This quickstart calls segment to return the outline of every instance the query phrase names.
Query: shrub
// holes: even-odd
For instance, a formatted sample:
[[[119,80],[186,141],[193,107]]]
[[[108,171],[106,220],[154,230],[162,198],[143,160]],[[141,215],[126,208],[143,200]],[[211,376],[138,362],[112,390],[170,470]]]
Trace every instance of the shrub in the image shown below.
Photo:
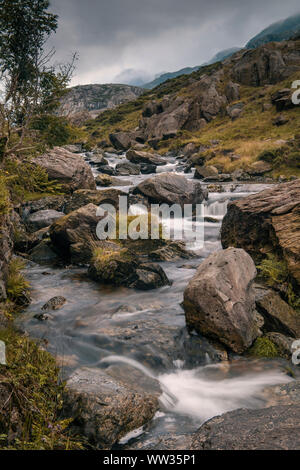
[[[19,258],[13,258],[10,263],[8,267],[8,273],[6,281],[6,289],[8,298],[12,301],[19,303],[27,303],[29,296],[29,284],[23,276],[22,271],[25,267],[25,263]]]
[[[52,147],[65,145],[73,142],[77,137],[79,130],[71,126],[67,118],[51,115],[45,115],[35,119],[32,125],[32,129],[39,131],[39,139],[46,145]]]
[[[21,161],[16,158],[10,158],[5,161],[4,166],[7,175],[7,187],[10,189],[13,200],[24,200],[27,193],[39,193],[56,194],[61,191],[61,185],[54,181],[49,181],[48,175],[46,170],[28,160],[29,161]]]

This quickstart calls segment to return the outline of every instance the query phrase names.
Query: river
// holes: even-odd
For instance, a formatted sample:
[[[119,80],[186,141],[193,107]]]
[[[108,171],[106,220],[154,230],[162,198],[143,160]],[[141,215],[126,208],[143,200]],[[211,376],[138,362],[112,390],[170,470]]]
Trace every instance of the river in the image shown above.
[[[87,278],[84,269],[71,267],[63,269],[37,265],[31,262],[27,269],[27,275],[32,288],[32,303],[23,313],[17,323],[32,337],[42,339],[45,347],[56,356],[65,376],[81,366],[105,368],[109,374],[141,389],[160,395],[161,409],[150,424],[124,438],[122,444],[133,438],[153,440],[166,433],[177,434],[193,432],[206,420],[227,411],[242,407],[260,407],[264,404],[262,392],[266,386],[291,381],[284,370],[285,361],[273,361],[253,360],[232,356],[230,363],[219,361],[215,351],[204,338],[186,332],[184,313],[180,305],[183,299],[183,291],[202,260],[214,251],[220,249],[220,227],[230,201],[264,189],[265,185],[225,183],[223,193],[210,193],[205,210],[205,215],[214,219],[205,223],[205,243],[203,248],[193,244],[189,247],[198,252],[195,259],[161,263],[173,285],[156,290],[144,292],[125,288],[114,288],[97,284]],[[51,318],[43,323],[34,318],[46,301],[60,294],[68,300],[61,310],[51,312]],[[178,162],[173,158],[169,158],[168,164],[157,171],[175,171],[182,174]],[[135,185],[152,174],[118,178],[131,181]],[[126,157],[110,154],[108,158],[112,167]],[[97,176],[98,172],[93,166],[93,173]],[[123,192],[130,188],[122,186]]]

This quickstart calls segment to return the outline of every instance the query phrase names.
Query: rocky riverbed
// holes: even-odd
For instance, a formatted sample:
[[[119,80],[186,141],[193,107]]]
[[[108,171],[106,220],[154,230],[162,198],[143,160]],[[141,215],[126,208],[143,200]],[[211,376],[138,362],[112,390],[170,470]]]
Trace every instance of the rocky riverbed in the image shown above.
[[[254,263],[244,250],[230,251],[226,260],[221,249],[220,229],[228,204],[269,188],[263,184],[222,183],[217,192],[207,192],[207,184],[202,184],[200,193],[194,192],[193,172],[184,177],[180,164],[172,155],[159,163],[154,174],[118,174],[120,186],[111,186],[108,191],[101,185],[96,193],[88,175],[89,189],[82,189],[78,175],[76,191],[66,198],[42,204],[35,202],[27,204],[22,218],[36,224],[40,211],[58,211],[57,217],[47,213],[41,214],[44,228],[38,225],[41,242],[36,238],[38,231],[30,235],[33,245],[26,273],[32,288],[32,302],[17,322],[30,336],[42,340],[45,346],[56,358],[68,383],[69,391],[65,399],[65,416],[73,418],[73,432],[85,435],[91,445],[101,448],[110,448],[116,445],[127,448],[206,448],[210,427],[197,430],[207,420],[229,412],[228,424],[224,417],[224,426],[233,426],[238,434],[239,411],[230,422],[232,409],[264,410],[267,406],[266,387],[292,382],[298,374],[297,367],[293,367],[289,358],[258,359],[246,353],[256,338],[268,333],[263,316],[254,309],[257,292],[252,286],[256,275]],[[105,202],[117,203],[118,196],[129,192],[132,202],[172,202],[172,193],[192,202],[200,195],[205,207],[203,227],[205,242],[186,242],[186,248],[164,244],[153,248],[161,270],[168,280],[163,286],[153,285],[151,290],[144,290],[145,278],[143,273],[143,290],[127,284],[121,285],[89,277],[86,265],[91,257],[91,249],[97,241],[93,239],[95,226],[94,204]],[[124,155],[106,154],[104,164],[115,174],[116,169],[131,164]],[[272,324],[271,331],[297,336],[299,319],[280,318],[287,328],[283,331]],[[210,297],[219,299],[218,315],[208,322],[200,318],[205,309],[209,313]],[[83,159],[90,163],[95,178],[103,174],[103,163],[95,165],[96,154],[82,154]],[[228,309],[227,301],[232,302],[230,326],[224,322]],[[253,411],[255,418],[270,420],[270,415]],[[239,446],[239,442],[220,444],[217,439],[215,447]],[[211,278],[208,270],[212,268],[213,292],[205,279]],[[295,424],[300,416],[296,413],[287,417]],[[230,282],[235,285],[234,295],[227,289]],[[89,173],[88,166],[80,164],[83,172]],[[205,294],[200,299],[194,294],[201,291]],[[145,256],[144,246],[136,251]],[[141,266],[134,266],[141,277]],[[224,263],[229,270],[225,278]],[[171,220],[163,220],[163,224],[170,224]]]

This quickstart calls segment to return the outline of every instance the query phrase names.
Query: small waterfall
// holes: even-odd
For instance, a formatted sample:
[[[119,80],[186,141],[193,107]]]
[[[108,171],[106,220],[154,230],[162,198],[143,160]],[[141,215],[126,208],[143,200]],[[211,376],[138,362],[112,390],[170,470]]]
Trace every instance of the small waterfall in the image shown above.
[[[262,391],[268,386],[290,382],[292,379],[278,369],[255,371],[251,372],[251,366],[246,371],[235,375],[235,369],[240,366],[240,362],[232,363],[209,364],[190,370],[183,369],[183,363],[176,363],[174,371],[156,375],[136,360],[121,356],[108,356],[100,361],[100,363],[111,363],[120,362],[136,368],[149,377],[159,381],[162,391],[160,398],[161,404],[166,411],[191,417],[202,423],[213,417],[241,407],[251,408],[258,407],[263,403],[261,396]]]
[[[215,219],[222,219],[225,215],[226,214],[229,201],[228,199],[224,200],[225,199],[221,200],[217,200],[211,203],[206,205],[205,210],[205,216],[217,218]]]

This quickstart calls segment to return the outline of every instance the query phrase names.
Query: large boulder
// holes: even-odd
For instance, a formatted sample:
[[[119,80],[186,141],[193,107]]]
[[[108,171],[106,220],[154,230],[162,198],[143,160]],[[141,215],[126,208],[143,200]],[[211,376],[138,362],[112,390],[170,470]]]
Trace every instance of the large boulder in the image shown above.
[[[201,204],[207,196],[206,191],[202,189],[201,185],[185,178],[184,176],[166,172],[148,179],[139,184],[135,190],[135,192],[141,193],[148,198],[150,202],[157,203],[178,204],[182,206],[185,204]]]
[[[74,372],[67,383],[67,390],[64,401],[64,416],[72,418],[71,429],[75,434],[83,436],[94,447],[100,449],[109,449],[128,433],[144,425],[152,419],[158,408],[158,401],[156,397],[148,394],[136,391],[123,383],[118,381],[99,369],[82,368]]]
[[[127,160],[123,162],[117,164],[115,170],[116,175],[123,176],[135,175],[139,175],[141,171],[140,170],[140,165],[132,163]]]
[[[256,276],[256,269],[251,257],[243,250],[230,248],[212,254],[201,264],[195,275],[189,283],[184,293],[184,307],[187,325],[191,330],[195,329],[199,333],[217,340],[235,352],[240,353],[246,351],[257,337],[258,333],[255,321],[255,295],[252,283]]]
[[[56,221],[50,228],[50,235],[52,243],[55,248],[61,256],[75,264],[88,263],[92,257],[94,248],[99,242],[96,233],[96,228],[100,218],[96,215],[97,211],[97,206],[93,204],[89,204],[81,208],[72,212]]]
[[[273,187],[272,188],[233,202],[229,204],[227,213],[223,221],[221,232],[222,244],[224,248],[234,246],[245,249],[256,262],[260,262],[269,253],[274,253],[285,261],[290,275],[296,284],[300,285],[300,179]]]
[[[82,156],[70,152],[64,148],[56,147],[47,153],[34,159],[35,163],[45,169],[50,180],[57,180],[67,192],[72,192],[78,189],[95,189],[96,187],[93,175],[90,167],[84,160]]]
[[[132,137],[130,133],[128,132],[116,132],[118,133],[113,133],[109,135],[109,138],[114,148],[118,150],[124,151],[128,150],[131,146],[132,142]]]

